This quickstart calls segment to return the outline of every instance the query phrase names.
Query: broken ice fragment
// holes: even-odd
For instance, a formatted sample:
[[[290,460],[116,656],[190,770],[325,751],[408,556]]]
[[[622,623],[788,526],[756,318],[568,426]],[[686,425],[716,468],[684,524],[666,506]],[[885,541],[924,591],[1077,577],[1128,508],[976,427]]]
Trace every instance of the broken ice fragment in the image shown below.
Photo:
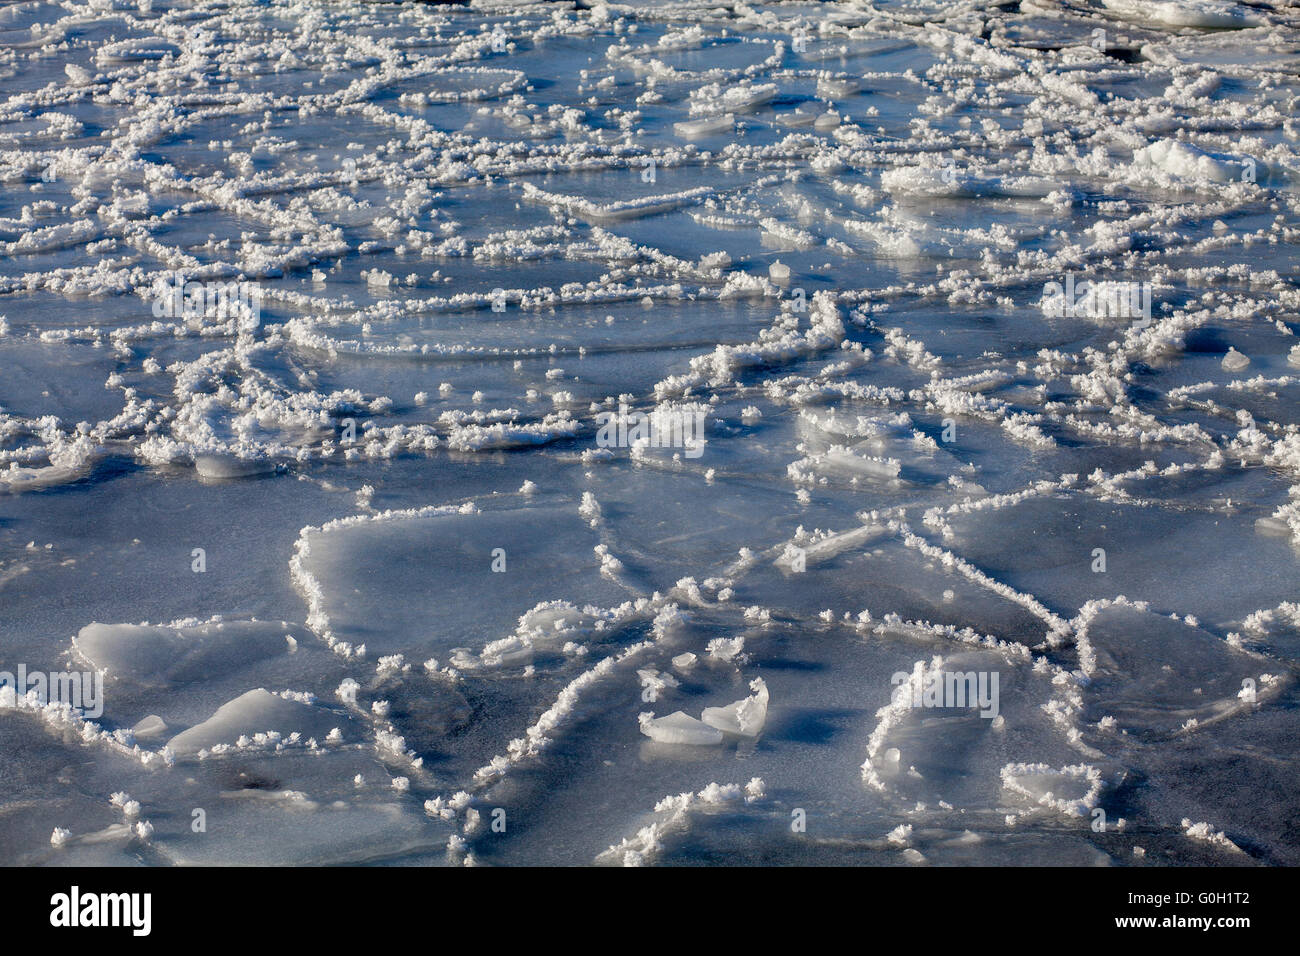
[[[711,745],[723,742],[722,732],[680,711],[678,711],[661,718],[655,718],[649,713],[642,713],[639,718],[641,732],[656,742],[666,744]]]
[[[300,738],[323,737],[339,718],[323,709],[291,696],[286,697],[258,687],[222,705],[207,719],[172,738],[167,744],[178,757],[198,754],[202,750],[232,744],[239,748],[265,742],[272,745],[296,733]]]
[[[688,139],[729,131],[734,127],[734,115],[729,113],[723,115],[679,122],[674,125],[674,131],[678,136]]]
[[[147,741],[162,737],[168,729],[162,718],[156,715],[148,715],[132,727],[132,734],[139,741]]]
[[[750,737],[757,736],[765,724],[769,699],[769,693],[763,678],[755,678],[749,685],[754,692],[751,696],[725,706],[705,708],[702,713],[703,723],[725,732]]]
[[[853,95],[860,91],[862,87],[861,83],[854,77],[823,77],[818,80],[817,91],[818,96],[830,99],[838,99]]]
[[[1244,369],[1250,364],[1250,359],[1230,346],[1229,352],[1224,355],[1221,363],[1222,367],[1226,370],[1235,372]]]

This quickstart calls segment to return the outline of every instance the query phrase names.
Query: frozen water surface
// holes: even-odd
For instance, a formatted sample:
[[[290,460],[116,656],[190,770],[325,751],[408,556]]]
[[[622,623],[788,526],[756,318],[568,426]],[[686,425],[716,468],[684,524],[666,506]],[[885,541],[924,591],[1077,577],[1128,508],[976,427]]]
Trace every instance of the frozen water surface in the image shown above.
[[[0,19],[0,677],[79,675],[99,696],[0,687],[0,843],[13,863],[786,864],[1299,864],[1296,664],[1300,661],[1300,324],[1297,105],[1300,23],[1294,4],[1145,0],[781,3],[236,3],[70,0],[7,5]]]

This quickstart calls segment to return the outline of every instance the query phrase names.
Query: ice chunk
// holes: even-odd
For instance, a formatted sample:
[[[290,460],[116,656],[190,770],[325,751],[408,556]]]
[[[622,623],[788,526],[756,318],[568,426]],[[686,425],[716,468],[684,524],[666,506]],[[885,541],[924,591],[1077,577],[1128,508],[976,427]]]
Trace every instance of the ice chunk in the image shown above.
[[[690,139],[731,131],[734,126],[735,119],[734,114],[728,114],[723,115],[683,121],[674,124],[674,130],[677,135],[683,138]]]
[[[774,118],[775,122],[788,127],[803,127],[815,124],[820,115],[801,107],[792,112],[776,114]]]
[[[1250,358],[1230,347],[1229,351],[1225,354],[1221,362],[1222,367],[1226,370],[1234,372],[1240,371],[1246,368],[1250,363]]]
[[[722,742],[724,738],[721,731],[688,715],[680,710],[661,718],[655,718],[649,713],[641,714],[639,720],[641,732],[658,743],[693,745],[714,745]]]
[[[92,623],[83,628],[73,640],[74,651],[82,658],[111,677],[148,685],[178,685],[211,679],[252,663],[288,654],[284,622],[231,621],[179,626],[158,626]]]
[[[817,96],[828,99],[838,99],[851,96],[861,91],[862,87],[861,81],[855,77],[823,77],[818,80],[817,89]]]
[[[753,694],[741,700],[725,706],[704,708],[702,715],[703,723],[725,732],[754,738],[761,732],[766,720],[769,697],[769,692],[763,678],[755,678],[750,684]]]
[[[329,712],[323,708],[259,688],[250,691],[224,704],[208,719],[172,738],[167,745],[177,757],[193,755],[223,745],[238,747],[265,743],[273,747],[296,734],[303,741],[313,738],[323,742],[334,728],[350,722],[350,718]],[[267,735],[278,735],[278,740]]]
[[[774,99],[778,92],[776,84],[753,84],[743,81],[739,83],[721,84],[710,84],[692,91],[690,97],[690,108],[692,115],[711,115],[724,112],[729,116],[735,113],[748,113]]]
[[[841,445],[833,445],[825,454],[813,455],[787,465],[787,474],[794,481],[800,483],[824,483],[824,477],[834,477],[855,480],[860,478],[890,480],[899,478],[902,465],[897,459],[857,454],[851,449]]]
[[[169,728],[163,719],[156,715],[148,715],[132,727],[132,732],[137,741],[150,741],[162,738]]]
[[[1226,0],[1102,0],[1103,6],[1108,10],[1134,22],[1171,27],[1216,28],[1241,28],[1260,25],[1264,22],[1259,16],[1247,9],[1247,5]]]

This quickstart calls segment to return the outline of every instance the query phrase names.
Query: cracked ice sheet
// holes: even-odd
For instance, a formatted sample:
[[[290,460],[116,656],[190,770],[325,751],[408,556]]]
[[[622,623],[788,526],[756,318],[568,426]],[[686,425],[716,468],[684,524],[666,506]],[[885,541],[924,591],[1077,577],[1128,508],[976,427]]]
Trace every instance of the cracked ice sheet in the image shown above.
[[[197,8],[117,2],[6,7],[0,120],[0,666],[58,667],[83,655],[106,668],[107,707],[96,730],[6,711],[4,841],[26,862],[459,862],[465,850],[496,863],[589,862],[658,822],[667,828],[648,862],[1129,863],[1139,839],[1154,863],[1241,862],[1180,821],[1208,821],[1256,861],[1293,863],[1295,593],[1300,465],[1296,444],[1294,12],[1264,4],[1112,0],[1089,12],[1026,0],[1019,10],[931,1],[724,9],[697,2],[483,10],[414,4]],[[1002,672],[1002,730],[966,709],[881,715],[896,673],[938,655],[967,670]],[[709,408],[703,455],[597,448],[595,415],[624,401],[640,413],[674,400]],[[252,278],[265,294],[258,326],[156,314],[149,290],[170,269],[198,279]],[[638,718],[733,706],[761,676],[772,698],[759,736],[688,747],[654,744]],[[1043,314],[1043,285],[1067,276],[1153,282],[1153,323]],[[1093,803],[1136,829],[1095,834],[1075,811]],[[488,797],[510,809],[509,836],[481,838]],[[808,833],[790,832],[792,806],[810,810]],[[192,807],[208,809],[208,835],[190,830]],[[135,818],[110,802],[117,792],[142,804]]]
[[[1259,608],[1274,607],[1294,593],[1294,576],[1287,571],[1296,554],[1286,539],[1258,532],[1254,520],[1277,505],[1249,500],[1250,481],[1240,483],[1241,493],[1223,481],[1209,488],[1223,496],[1210,499],[1204,486],[1186,503],[1181,495],[1166,489],[1161,497],[1179,510],[1174,522],[1159,508],[1102,501],[1076,494],[1029,499],[1011,507],[954,517],[955,551],[995,578],[1031,594],[1069,616],[1088,600],[1121,595],[1150,602],[1155,611],[1193,615],[1216,629]],[[1222,587],[1223,579],[1245,564],[1255,570],[1229,590]],[[1132,495],[1145,499],[1161,490],[1144,481],[1129,485]],[[1105,572],[1094,571],[1095,548],[1105,551]],[[1072,566],[1081,569],[1077,575],[1065,572]]]
[[[623,602],[630,594],[600,576],[599,539],[578,515],[578,504],[543,501],[531,507],[505,507],[466,513],[419,514],[395,513],[306,533],[302,567],[322,591],[321,609],[337,639],[368,648],[372,655],[406,654],[414,659],[443,658],[462,646],[477,654],[488,643],[511,635],[521,616],[549,599],[607,606]],[[382,568],[386,573],[357,577],[357,568]],[[546,654],[560,649],[546,646]]]

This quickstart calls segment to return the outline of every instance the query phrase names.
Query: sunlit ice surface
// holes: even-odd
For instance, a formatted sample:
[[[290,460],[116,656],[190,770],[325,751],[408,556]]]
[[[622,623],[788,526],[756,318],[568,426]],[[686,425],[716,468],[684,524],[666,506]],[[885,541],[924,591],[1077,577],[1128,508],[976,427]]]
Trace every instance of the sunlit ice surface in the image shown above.
[[[1208,1],[805,3],[250,3],[72,0],[0,9],[0,821],[7,863],[98,864],[1296,864],[1300,505],[1297,81],[1300,23],[1294,5]]]

